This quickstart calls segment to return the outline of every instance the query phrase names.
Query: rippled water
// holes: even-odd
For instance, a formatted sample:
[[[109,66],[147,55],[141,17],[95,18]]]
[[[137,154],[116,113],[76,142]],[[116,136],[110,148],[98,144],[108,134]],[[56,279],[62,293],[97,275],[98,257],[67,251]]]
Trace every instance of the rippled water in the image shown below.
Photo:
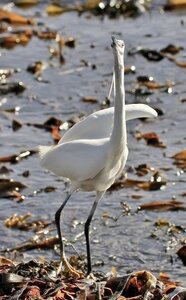
[[[0,114],[0,155],[14,154],[26,149],[34,149],[38,144],[47,145],[53,143],[52,135],[48,132],[25,124],[29,123],[44,123],[51,115],[64,121],[75,115],[88,114],[98,109],[108,93],[111,80],[113,61],[110,45],[110,36],[114,34],[124,39],[126,43],[126,52],[133,47],[140,46],[158,50],[170,44],[175,44],[185,48],[178,56],[179,60],[184,60],[186,55],[186,42],[185,38],[186,22],[185,11],[175,11],[163,13],[156,6],[151,12],[134,19],[126,19],[122,17],[111,20],[106,17],[102,20],[88,13],[79,16],[76,12],[50,17],[46,15],[44,8],[46,4],[42,2],[40,6],[24,10],[16,8],[14,10],[22,14],[32,16],[39,22],[43,22],[48,28],[59,31],[63,36],[73,36],[76,40],[76,46],[74,50],[65,47],[64,52],[66,63],[61,66],[57,59],[49,60],[48,45],[56,46],[55,41],[44,41],[33,37],[26,47],[18,46],[12,50],[0,49],[1,57],[1,67],[21,68],[21,72],[14,75],[11,80],[22,80],[27,87],[26,91],[18,96],[9,94],[1,98],[2,107],[20,107],[20,112],[15,115],[11,114]],[[171,235],[166,232],[166,227],[157,231],[157,237],[152,238],[155,228],[154,223],[159,219],[166,219],[172,223],[186,227],[185,211],[170,211],[166,212],[144,211],[136,213],[137,208],[140,204],[154,200],[170,200],[174,198],[185,201],[182,195],[185,190],[185,176],[173,163],[171,156],[185,148],[185,127],[186,101],[179,101],[186,98],[186,70],[165,59],[159,62],[150,62],[138,54],[134,56],[125,56],[126,65],[136,65],[136,74],[130,74],[125,76],[127,103],[139,102],[148,103],[155,108],[161,108],[164,114],[156,119],[152,119],[144,122],[138,120],[127,122],[128,132],[129,157],[126,168],[129,178],[138,178],[134,170],[139,164],[146,163],[158,170],[168,183],[164,189],[155,191],[145,191],[135,188],[125,188],[106,193],[96,212],[92,228],[91,239],[92,256],[93,262],[104,261],[104,266],[93,268],[108,272],[114,265],[120,273],[130,270],[148,269],[157,274],[161,271],[168,273],[173,278],[186,285],[185,267],[175,254],[185,237],[185,233]],[[0,222],[0,243],[2,248],[15,246],[33,236],[33,232],[24,232],[17,230],[7,229],[4,225],[4,220],[13,213],[24,214],[31,212],[36,219],[53,220],[55,212],[66,195],[66,187],[62,179],[57,178],[40,167],[37,154],[15,165],[5,165],[13,170],[7,177],[22,182],[28,186],[23,192],[26,198],[24,202],[20,203],[7,199],[1,198]],[[72,221],[76,219],[85,222],[94,199],[94,193],[78,193],[74,194],[65,211],[64,222],[65,236],[71,240],[78,234],[83,231],[83,224],[73,228]],[[150,96],[134,96],[129,93],[136,85],[136,77],[142,75],[153,76],[157,82],[165,83],[168,79],[176,82],[171,94],[156,89]],[[163,149],[147,146],[143,140],[137,141],[134,136],[137,129],[143,132],[156,132],[167,147]],[[43,73],[43,79],[50,83],[38,82],[26,70],[28,64],[40,60],[45,61],[46,68]],[[106,212],[111,216],[116,217],[121,213],[120,201],[127,202],[131,209],[131,214],[120,217],[117,222],[110,218],[105,220],[101,215]],[[56,252],[52,251],[38,251],[27,252],[30,257],[43,255],[50,258],[57,258]],[[82,235],[74,245],[80,254],[85,253],[85,243]],[[97,99],[99,103],[93,104],[85,103],[81,101],[83,96],[91,96]],[[12,119],[19,120],[23,125],[21,129],[15,132],[12,131]],[[34,193],[47,186],[53,186],[57,189],[50,193]],[[21,175],[26,170],[30,170],[30,176],[26,178]],[[90,63],[89,67],[82,67],[82,60]],[[67,253],[74,253],[71,247],[67,245]],[[151,173],[141,179],[150,180]],[[143,196],[139,199],[134,199],[134,195]],[[93,63],[97,68],[90,68]]]

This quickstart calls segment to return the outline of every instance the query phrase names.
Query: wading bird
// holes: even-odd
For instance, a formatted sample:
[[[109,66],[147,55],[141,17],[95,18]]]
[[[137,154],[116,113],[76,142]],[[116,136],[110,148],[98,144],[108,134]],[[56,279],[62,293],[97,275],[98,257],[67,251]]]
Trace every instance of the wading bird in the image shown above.
[[[55,215],[55,219],[59,240],[61,257],[61,261],[66,269],[74,276],[79,277],[82,273],[74,269],[69,263],[65,254],[60,225],[60,221],[61,213],[72,194],[79,189],[86,191],[96,191],[96,197],[89,215],[85,223],[85,232],[87,255],[87,275],[90,275],[92,271],[90,250],[89,231],[90,224],[98,203],[101,199],[106,191],[114,182],[117,177],[121,174],[126,162],[128,154],[126,124],[126,118],[130,119],[138,117],[143,117],[156,116],[156,112],[148,106],[141,104],[125,105],[124,74],[124,52],[125,46],[123,40],[118,40],[113,37],[111,46],[113,50],[114,60],[115,94],[115,107],[96,112],[77,124],[65,134],[56,146],[40,146],[41,165],[58,176],[69,178],[71,182],[71,190],[58,210]]]

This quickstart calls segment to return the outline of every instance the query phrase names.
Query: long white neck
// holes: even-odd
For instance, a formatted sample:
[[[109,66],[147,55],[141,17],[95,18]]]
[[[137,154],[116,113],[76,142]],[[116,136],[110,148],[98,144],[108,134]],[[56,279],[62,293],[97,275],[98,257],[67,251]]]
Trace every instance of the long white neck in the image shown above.
[[[111,151],[113,155],[119,151],[123,149],[127,142],[126,124],[125,109],[125,99],[124,78],[124,55],[117,53],[119,52],[114,52],[114,65],[115,87],[115,100],[114,119],[114,123],[110,141],[111,143]]]

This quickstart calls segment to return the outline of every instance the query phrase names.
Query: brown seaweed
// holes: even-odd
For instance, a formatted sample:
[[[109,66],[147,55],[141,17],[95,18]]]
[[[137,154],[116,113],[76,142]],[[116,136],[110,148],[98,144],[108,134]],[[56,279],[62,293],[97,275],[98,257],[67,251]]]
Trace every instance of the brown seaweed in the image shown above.
[[[186,169],[186,151],[185,149],[177,153],[173,156],[171,157],[175,160],[175,164],[180,168],[184,170]]]
[[[137,300],[154,299],[158,300],[169,299],[176,300],[176,297],[180,295],[181,299],[185,299],[186,293],[186,289],[179,287],[177,283],[166,279],[168,278],[160,274],[160,279],[157,279],[151,272],[144,270],[122,275],[112,275],[108,277],[98,274],[94,274],[96,275],[95,279],[83,278],[78,280],[70,277],[57,276],[56,262],[50,262],[44,261],[38,262],[34,260],[31,260],[27,262],[15,263],[14,262],[6,264],[6,258],[0,265],[3,270],[0,275],[0,291],[2,300],[8,299],[44,299],[67,300],[71,299],[86,300],[94,300],[98,299],[103,300]]]
[[[184,202],[176,200],[169,200],[167,201],[152,201],[148,203],[141,204],[139,208],[141,210],[155,210],[159,211],[176,210],[186,210],[186,208]]]
[[[34,149],[29,149],[31,150],[26,150],[21,152],[17,154],[14,154],[0,157],[0,163],[10,163],[14,164],[19,162],[23,159],[25,159],[32,155],[36,154],[37,152],[38,154],[38,150]]]
[[[143,138],[146,142],[148,146],[149,145],[162,148],[166,148],[166,145],[161,141],[160,140],[159,136],[154,132],[143,133],[141,132],[137,132],[135,135],[136,139],[139,140]]]
[[[46,227],[51,224],[51,222],[43,220],[35,220],[29,221],[29,220],[32,216],[32,214],[28,213],[26,215],[22,215],[14,214],[7,218],[4,222],[5,226],[9,228],[12,228],[26,231],[31,230],[37,231],[42,229]]]
[[[10,24],[17,25],[32,25],[34,24],[34,20],[32,19],[28,19],[16,13],[5,10],[1,8],[0,9],[0,21],[6,22]]]
[[[158,171],[155,171],[153,175],[150,180],[146,181],[145,180],[141,180],[126,178],[123,175],[115,181],[115,182],[110,188],[110,190],[113,190],[123,188],[137,187],[137,188],[148,191],[151,190],[151,191],[160,189],[164,186],[166,185],[166,181],[162,178]]]
[[[6,198],[12,198],[16,199],[17,202],[21,202],[24,201],[25,197],[19,192],[26,187],[24,184],[18,181],[15,181],[11,179],[0,179],[0,196]]]

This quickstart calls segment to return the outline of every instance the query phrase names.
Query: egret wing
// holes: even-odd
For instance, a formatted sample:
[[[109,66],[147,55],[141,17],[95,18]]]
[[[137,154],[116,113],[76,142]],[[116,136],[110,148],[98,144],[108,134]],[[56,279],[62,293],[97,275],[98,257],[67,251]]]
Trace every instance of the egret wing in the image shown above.
[[[157,113],[153,108],[148,105],[140,103],[135,103],[137,104],[129,104],[125,106],[126,108],[126,121],[138,118],[142,118],[157,117]]]
[[[70,128],[63,136],[59,142],[59,144],[70,141],[80,139],[91,139],[106,138],[110,136],[113,128],[113,124],[114,106],[106,109],[100,110],[90,115]],[[145,104],[138,103],[136,104],[131,104],[125,105],[126,113],[126,121],[138,118],[147,117],[156,117],[157,113],[154,109],[149,106]]]
[[[74,181],[83,181],[94,178],[104,167],[106,162],[109,142],[108,139],[100,139],[98,140],[81,140],[73,141],[57,145],[49,149],[49,151],[44,154],[41,159],[41,165],[55,174],[59,176],[66,177]]]
[[[113,125],[113,115],[114,109],[113,107],[95,112],[76,124],[67,131],[60,140],[59,144],[70,141],[80,139],[95,139],[106,138],[110,136]]]

